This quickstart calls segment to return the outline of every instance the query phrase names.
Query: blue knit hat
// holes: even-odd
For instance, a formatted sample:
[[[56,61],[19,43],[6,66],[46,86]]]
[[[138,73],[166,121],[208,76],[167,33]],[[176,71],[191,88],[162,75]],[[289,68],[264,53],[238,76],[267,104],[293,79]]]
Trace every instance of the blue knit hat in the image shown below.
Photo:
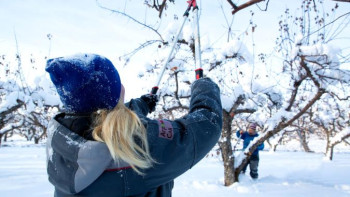
[[[61,57],[47,60],[46,70],[50,75],[51,79],[56,88],[62,102],[67,112],[83,113],[92,112],[101,109],[111,109],[115,107],[119,101],[121,90],[121,81],[118,72],[112,63],[107,58],[93,54],[79,54],[69,57]]]
[[[251,123],[249,127],[251,129],[255,131],[257,126],[257,124],[255,123]]]

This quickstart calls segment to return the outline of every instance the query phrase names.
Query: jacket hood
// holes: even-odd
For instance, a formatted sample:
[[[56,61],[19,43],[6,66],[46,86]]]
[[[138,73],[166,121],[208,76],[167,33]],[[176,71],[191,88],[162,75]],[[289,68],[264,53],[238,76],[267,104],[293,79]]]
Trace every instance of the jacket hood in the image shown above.
[[[54,118],[50,122],[48,127],[47,152],[47,172],[49,177],[49,181],[59,190],[65,193],[70,194],[78,193],[87,187],[99,177],[106,169],[115,168],[121,168],[129,165],[124,162],[114,162],[105,143],[85,139],[66,127]]]

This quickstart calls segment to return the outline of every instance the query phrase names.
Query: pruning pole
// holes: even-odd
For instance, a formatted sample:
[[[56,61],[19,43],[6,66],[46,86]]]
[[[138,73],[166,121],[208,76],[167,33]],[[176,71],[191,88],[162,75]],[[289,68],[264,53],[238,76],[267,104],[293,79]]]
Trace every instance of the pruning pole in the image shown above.
[[[236,150],[236,147],[239,143],[241,139],[241,136],[240,136],[233,148],[233,152],[237,151]]]
[[[199,18],[198,11],[199,9],[197,3],[196,5],[196,1],[194,1],[193,10],[194,14],[195,32],[195,69],[196,79],[203,78],[203,72],[201,58],[201,52],[200,39],[199,22]]]
[[[242,135],[241,133],[238,139],[233,148],[233,152],[237,151],[236,150],[236,146],[238,145],[242,138],[241,139]]]
[[[160,87],[158,87],[163,76],[166,68],[168,64],[169,63],[176,45],[177,45],[178,40],[181,33],[183,29],[184,25],[188,18],[191,7],[195,4],[196,0],[195,0],[188,1],[189,4],[183,16],[184,16],[184,19],[180,29],[179,29],[175,38],[171,49],[167,59],[165,63],[162,68],[157,80],[156,85],[152,88],[151,93],[152,95],[156,94],[159,88]]]

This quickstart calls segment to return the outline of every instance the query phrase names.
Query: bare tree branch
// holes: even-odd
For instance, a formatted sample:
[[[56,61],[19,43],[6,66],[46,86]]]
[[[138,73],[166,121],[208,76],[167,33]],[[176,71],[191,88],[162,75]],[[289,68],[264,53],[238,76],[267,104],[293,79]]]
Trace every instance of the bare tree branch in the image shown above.
[[[343,101],[348,100],[350,99],[350,96],[348,96],[344,98],[341,98],[338,96],[339,95],[333,92],[327,92],[330,94],[333,96],[334,96],[339,100]]]
[[[163,0],[162,4],[159,6],[159,18],[161,18],[162,13],[165,7],[166,3],[167,0]]]
[[[342,2],[346,2],[350,3],[350,0],[332,0],[335,1]]]
[[[318,80],[316,79],[315,78],[312,74],[312,73],[309,67],[308,68],[306,61],[305,63],[306,56],[301,56],[301,58],[300,65],[306,70],[307,74],[307,76],[311,78],[312,82],[313,81],[317,88],[320,88],[321,86]]]
[[[139,47],[138,47],[132,51],[119,57],[119,58],[123,57],[127,57],[128,60],[127,61],[138,52],[143,49],[153,44],[159,42],[163,42],[160,40],[149,40],[139,45]]]
[[[348,12],[338,17],[332,21],[326,24],[313,32],[306,36],[309,36],[320,31],[321,30],[325,28],[325,27],[334,23],[338,20],[350,14],[350,12]],[[350,2],[350,0],[347,1]],[[337,0],[332,0],[335,1]]]
[[[294,103],[297,95],[298,93],[299,88],[301,84],[307,77],[305,75],[303,78],[302,76],[300,80],[294,81],[294,89],[293,89],[291,97],[289,101],[289,105],[286,109],[286,111],[290,111],[292,106],[293,106]]]
[[[342,141],[348,145],[350,145],[350,142],[349,142],[345,139]]]
[[[232,15],[233,15],[239,11],[253,5],[263,1],[266,1],[264,0],[251,0],[247,2],[233,9],[235,10],[232,11]]]
[[[98,0],[96,0],[97,5],[101,8],[109,11],[113,13],[116,13],[124,16],[130,19],[136,23],[147,28],[151,30],[158,35],[160,39],[161,39],[163,43],[164,42],[164,38],[163,40],[162,36],[157,30],[150,26],[145,24],[146,23],[143,23],[133,17],[132,17],[129,15],[123,12],[116,10],[111,9],[103,6],[100,4]]]
[[[17,100],[17,104],[4,111],[0,113],[0,121],[7,115],[12,113],[18,109],[23,105],[24,105],[24,102],[18,99]]]
[[[234,4],[231,0],[227,0],[227,2],[231,5],[233,9],[237,9],[238,8],[236,4]]]
[[[321,98],[321,97],[325,92],[325,90],[321,88],[320,88],[313,98],[313,99],[310,100],[306,106],[304,106],[304,108],[299,111],[294,117],[287,122],[285,127],[290,125],[296,120],[301,117],[304,113],[306,113],[309,108],[310,110],[310,108],[315,102]]]
[[[251,109],[247,108],[248,109],[238,109],[233,111],[234,114],[246,113],[250,113],[251,114],[257,111],[255,109]]]

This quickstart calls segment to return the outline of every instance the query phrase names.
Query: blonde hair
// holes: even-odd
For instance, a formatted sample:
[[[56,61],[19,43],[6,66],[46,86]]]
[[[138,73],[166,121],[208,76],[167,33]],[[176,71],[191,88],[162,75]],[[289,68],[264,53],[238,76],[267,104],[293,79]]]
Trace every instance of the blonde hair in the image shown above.
[[[145,169],[151,167],[154,161],[150,155],[146,132],[146,130],[138,116],[124,105],[123,102],[119,102],[115,108],[110,111],[104,110],[100,110],[95,119],[95,126],[92,134],[94,139],[98,141],[106,143],[112,157],[116,161],[119,159],[124,161],[128,163],[138,174],[144,174],[138,169]]]

